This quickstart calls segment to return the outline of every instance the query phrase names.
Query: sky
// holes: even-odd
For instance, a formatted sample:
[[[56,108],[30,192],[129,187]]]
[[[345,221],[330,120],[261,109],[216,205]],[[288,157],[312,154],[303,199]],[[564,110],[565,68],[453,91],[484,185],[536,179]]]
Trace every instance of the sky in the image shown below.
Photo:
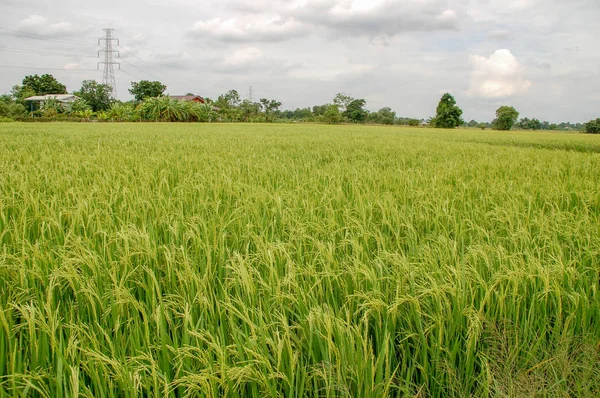
[[[219,1],[175,0],[80,1],[54,0],[46,4],[30,0],[1,0],[0,5],[0,93],[6,93],[26,75],[50,73],[74,92],[86,78],[102,81],[102,71],[97,69],[98,39],[104,35],[103,28],[113,28],[115,37],[119,38],[120,68],[116,72],[118,99],[128,100],[131,80],[161,80],[171,95],[191,93],[213,98],[234,88],[246,99],[251,85],[255,100],[265,97],[282,101],[284,110],[329,103],[338,92],[366,100],[368,110],[391,107],[398,116],[424,118],[433,116],[442,93],[449,92],[454,95],[466,120],[491,121],[497,108],[503,105],[514,106],[522,116],[553,122],[585,122],[600,116],[600,0],[327,0],[223,0]]]

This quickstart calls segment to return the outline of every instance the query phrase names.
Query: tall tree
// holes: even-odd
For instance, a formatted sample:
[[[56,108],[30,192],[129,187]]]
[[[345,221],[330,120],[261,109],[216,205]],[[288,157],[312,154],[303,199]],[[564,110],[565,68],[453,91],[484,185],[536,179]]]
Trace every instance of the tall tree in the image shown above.
[[[452,95],[448,93],[445,93],[440,100],[436,112],[436,116],[432,120],[432,125],[437,128],[455,128],[465,123],[461,117],[463,112],[456,104],[456,101]]]
[[[497,130],[510,130],[514,126],[517,121],[519,116],[519,112],[515,108],[511,106],[502,106],[496,110],[496,118],[492,123],[492,127]]]
[[[366,101],[363,99],[355,99],[346,105],[346,108],[342,115],[347,118],[350,122],[359,123],[364,123],[368,116],[368,111],[364,108],[366,105]]]
[[[277,111],[282,104],[278,101],[274,100],[269,100],[265,98],[261,98],[260,101],[261,107],[263,111],[265,114],[265,118],[267,122],[271,122],[273,121],[275,112]]]
[[[600,134],[600,118],[594,120],[592,120],[584,125],[584,130],[586,133],[595,134]]]
[[[344,93],[337,93],[335,96],[333,101],[334,105],[338,106],[338,107],[342,113],[346,111],[349,104],[353,102],[355,99],[348,95]]]
[[[27,76],[23,79],[22,84],[23,89],[29,89],[35,93],[34,95],[61,94],[67,94],[66,86],[60,82],[50,74],[44,74],[40,76],[36,75]]]
[[[91,106],[93,112],[108,110],[113,100],[111,95],[112,91],[110,85],[101,84],[93,80],[84,80],[79,91],[75,91],[74,94],[82,99]]]
[[[167,87],[160,82],[156,81],[141,80],[140,82],[131,82],[131,88],[128,90],[131,95],[133,95],[136,101],[142,101],[146,98],[152,98],[162,96]]]

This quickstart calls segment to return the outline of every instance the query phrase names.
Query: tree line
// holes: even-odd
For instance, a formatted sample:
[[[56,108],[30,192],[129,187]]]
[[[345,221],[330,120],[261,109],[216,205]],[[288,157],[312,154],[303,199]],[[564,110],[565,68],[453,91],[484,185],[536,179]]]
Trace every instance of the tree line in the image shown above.
[[[336,94],[330,103],[292,110],[281,110],[282,103],[278,100],[262,98],[257,102],[241,98],[237,90],[230,90],[214,99],[204,97],[204,103],[176,100],[165,94],[167,87],[159,81],[142,80],[138,82],[132,82],[129,91],[134,100],[124,102],[113,99],[111,87],[92,80],[84,80],[79,90],[72,92],[79,99],[65,106],[54,100],[47,100],[39,107],[24,100],[29,97],[37,95],[58,94],[67,94],[66,86],[49,74],[26,76],[20,85],[15,85],[9,94],[0,96],[0,118],[7,120],[68,120],[134,122],[142,121],[165,122],[312,122],[332,124],[347,123],[418,126],[422,125],[440,128],[464,127],[503,130],[519,129],[526,130],[569,130],[600,133],[600,119],[593,120],[585,124],[568,122],[555,124],[533,118],[519,118],[519,113],[513,106],[502,106],[496,110],[495,119],[491,122],[463,121],[462,116],[463,112],[452,95],[447,93],[442,96],[437,106],[435,116],[426,120],[399,116],[388,106],[375,111],[368,111],[366,99],[355,98],[343,93]]]

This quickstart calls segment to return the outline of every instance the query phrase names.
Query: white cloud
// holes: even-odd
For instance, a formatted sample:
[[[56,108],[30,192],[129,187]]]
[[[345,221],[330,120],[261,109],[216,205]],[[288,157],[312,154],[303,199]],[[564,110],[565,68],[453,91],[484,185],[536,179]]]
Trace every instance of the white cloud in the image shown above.
[[[223,41],[254,42],[262,42],[260,41],[272,42],[281,41],[300,34],[304,29],[302,25],[293,19],[283,19],[279,16],[244,16],[246,17],[227,19],[215,18],[208,20],[195,22],[190,31],[191,35],[200,38],[208,38]]]
[[[252,62],[256,61],[262,57],[262,52],[258,48],[252,47],[245,48],[236,50],[233,54],[229,55],[224,58],[224,64],[231,66],[238,66],[245,65]]]
[[[64,65],[64,69],[66,69],[71,70],[80,68],[81,65],[78,63],[69,63]]]
[[[84,32],[86,29],[82,27],[76,26],[68,22],[63,22],[51,23],[50,19],[46,17],[38,15],[30,15],[19,23],[18,27],[20,31],[42,35],[61,36],[73,36]]]
[[[471,76],[471,85],[468,93],[473,96],[488,98],[504,98],[527,92],[531,86],[531,81],[526,80],[523,76],[523,72],[516,58],[506,49],[502,49],[496,51],[488,57],[475,55],[470,57],[470,62],[473,68]]]

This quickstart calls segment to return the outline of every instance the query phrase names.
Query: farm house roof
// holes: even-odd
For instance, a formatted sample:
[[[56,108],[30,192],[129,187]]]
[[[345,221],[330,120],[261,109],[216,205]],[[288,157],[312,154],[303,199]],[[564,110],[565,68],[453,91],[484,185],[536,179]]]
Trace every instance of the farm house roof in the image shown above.
[[[72,102],[80,98],[76,96],[71,94],[46,94],[48,95],[35,96],[29,97],[24,100],[29,101],[45,101],[53,99],[59,102]]]

